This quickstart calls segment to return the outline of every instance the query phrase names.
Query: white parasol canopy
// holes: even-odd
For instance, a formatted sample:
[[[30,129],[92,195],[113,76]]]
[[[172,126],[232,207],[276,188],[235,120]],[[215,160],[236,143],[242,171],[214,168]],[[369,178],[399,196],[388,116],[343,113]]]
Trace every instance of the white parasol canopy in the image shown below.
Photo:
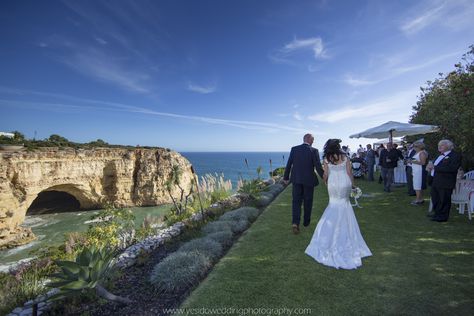
[[[440,129],[436,126],[432,125],[414,124],[397,122],[393,121],[389,121],[379,126],[374,127],[366,130],[362,132],[351,135],[350,134],[350,138],[375,138],[379,139],[389,137],[390,141],[394,137],[399,137],[404,136],[424,134],[436,132]]]

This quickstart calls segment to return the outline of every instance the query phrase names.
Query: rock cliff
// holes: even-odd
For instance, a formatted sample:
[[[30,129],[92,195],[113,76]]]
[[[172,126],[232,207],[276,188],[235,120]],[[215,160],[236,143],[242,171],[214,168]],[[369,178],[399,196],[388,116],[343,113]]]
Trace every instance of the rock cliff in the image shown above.
[[[30,229],[21,226],[28,212],[39,212],[54,205],[58,207],[77,207],[81,209],[103,208],[109,202],[119,207],[134,206],[149,206],[172,202],[164,184],[170,176],[173,165],[178,165],[182,171],[181,180],[182,186],[188,188],[191,183],[192,175],[189,162],[178,153],[164,148],[152,149],[131,149],[97,148],[89,150],[48,148],[30,152],[0,152],[0,248],[11,247],[28,242],[35,238]],[[176,197],[179,193],[177,187],[172,194]]]

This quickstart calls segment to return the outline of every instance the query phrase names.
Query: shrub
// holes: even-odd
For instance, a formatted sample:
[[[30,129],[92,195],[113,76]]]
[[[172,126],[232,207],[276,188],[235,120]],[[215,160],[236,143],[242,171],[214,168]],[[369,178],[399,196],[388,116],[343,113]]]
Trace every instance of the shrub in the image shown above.
[[[150,277],[150,281],[159,292],[177,293],[197,284],[206,273],[211,266],[210,260],[205,256],[195,251],[190,252],[186,252],[176,252],[168,256],[154,267]]]
[[[178,249],[178,252],[187,252],[196,251],[206,256],[212,261],[216,261],[222,256],[223,250],[221,244],[214,240],[206,237],[201,238],[197,238],[187,242]]]
[[[243,220],[247,220],[247,218],[246,214],[238,212],[237,213],[234,209],[233,211],[229,211],[220,216],[219,220],[224,221],[234,221]]]
[[[236,234],[242,233],[244,231],[248,228],[250,224],[248,220],[218,220],[217,222],[225,223],[229,223],[230,224],[230,228],[233,233]]]
[[[241,207],[243,208],[236,209],[232,211],[230,211],[221,216],[219,220],[247,220],[251,222],[252,222],[257,218],[259,214],[259,210],[255,208],[251,207]]]
[[[261,207],[266,206],[272,201],[273,198],[274,197],[268,194],[262,194],[257,200],[256,202],[257,206]]]
[[[207,235],[205,236],[221,244],[223,248],[225,248],[230,247],[233,243],[233,235],[231,231],[230,230],[226,231],[215,232]]]
[[[242,207],[231,212],[233,212],[244,215],[248,221],[252,222],[255,221],[259,214],[260,213],[259,210],[253,207]]]
[[[62,272],[53,274],[50,276],[56,278],[57,282],[50,282],[47,286],[59,288],[59,292],[51,297],[50,299],[54,300],[63,298],[67,296],[80,295],[83,291],[95,289],[97,295],[105,299],[112,301],[127,304],[132,302],[129,299],[113,295],[104,288],[103,284],[113,265],[114,256],[114,252],[104,248],[97,248],[93,247],[83,249],[78,255],[74,261],[55,261]]]
[[[202,231],[207,234],[224,231],[232,231],[230,222],[220,221],[216,221],[206,224],[202,229]]]

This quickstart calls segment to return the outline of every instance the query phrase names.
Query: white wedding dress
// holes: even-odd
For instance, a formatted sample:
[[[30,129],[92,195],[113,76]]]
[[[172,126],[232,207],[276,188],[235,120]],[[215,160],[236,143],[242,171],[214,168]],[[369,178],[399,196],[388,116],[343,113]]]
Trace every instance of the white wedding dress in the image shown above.
[[[362,265],[361,258],[372,255],[362,236],[350,201],[351,185],[351,181],[346,170],[346,162],[338,165],[328,163],[328,183],[329,203],[317,225],[317,226],[310,243],[304,252],[320,263],[328,266],[345,269],[354,269]]]

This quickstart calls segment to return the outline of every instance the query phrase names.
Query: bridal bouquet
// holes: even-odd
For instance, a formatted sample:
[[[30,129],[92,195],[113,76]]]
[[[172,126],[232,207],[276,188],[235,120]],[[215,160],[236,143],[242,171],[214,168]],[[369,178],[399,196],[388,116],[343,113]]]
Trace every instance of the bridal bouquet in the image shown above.
[[[358,187],[356,187],[351,190],[350,198],[354,198],[355,203],[351,205],[353,206],[357,206],[359,208],[363,208],[359,205],[358,200],[362,195],[362,190]]]

